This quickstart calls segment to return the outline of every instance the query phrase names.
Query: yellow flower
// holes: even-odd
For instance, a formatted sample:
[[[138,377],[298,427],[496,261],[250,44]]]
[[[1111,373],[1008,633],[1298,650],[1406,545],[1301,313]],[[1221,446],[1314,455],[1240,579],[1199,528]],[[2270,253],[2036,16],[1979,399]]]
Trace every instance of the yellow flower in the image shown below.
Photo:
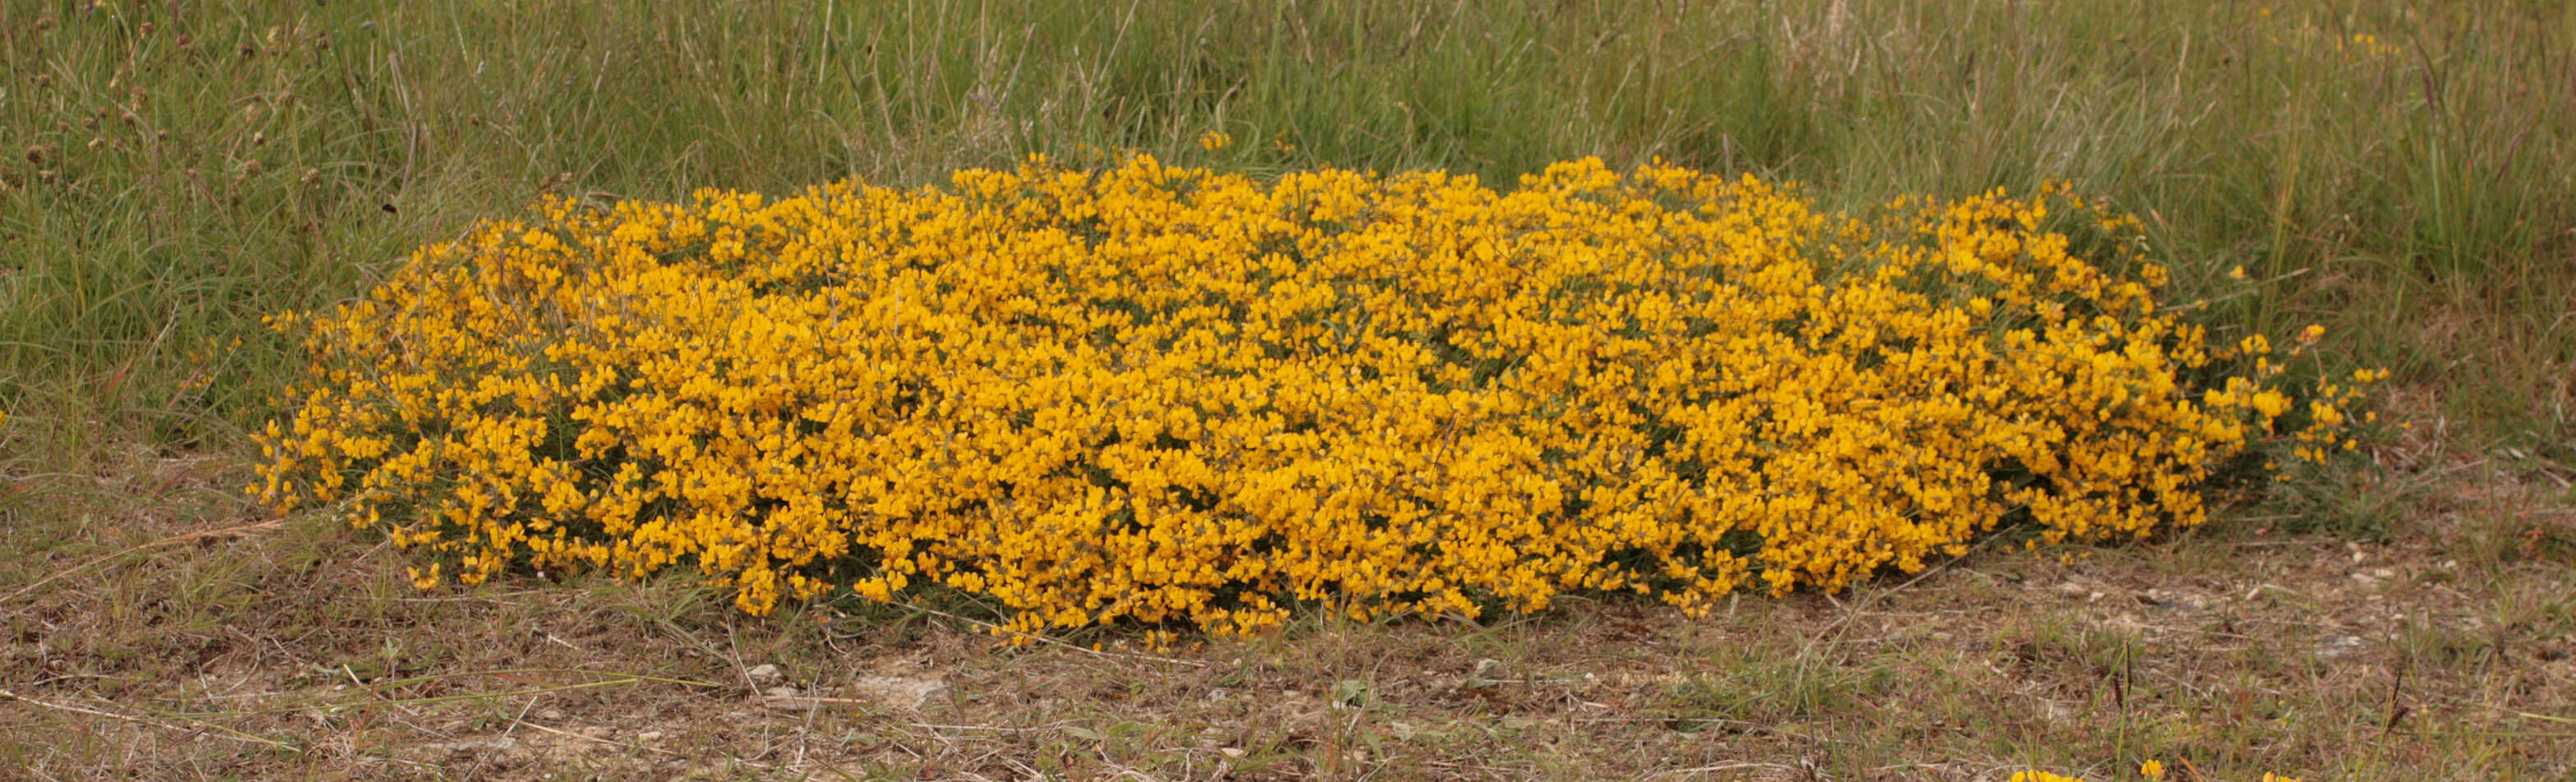
[[[1202,134],[1197,141],[1203,149],[1210,151],[1221,150],[1230,144],[1232,138],[1229,134],[1219,131],[1211,130]]]
[[[2142,763],[2139,769],[2139,774],[2143,777],[2150,780],[2162,780],[2166,774],[2163,764],[2157,760],[2150,759]]]
[[[1298,171],[1264,182],[1135,156],[1085,171],[1035,156],[1011,170],[958,170],[945,186],[900,190],[841,182],[782,197],[705,189],[683,204],[546,202],[524,219],[485,222],[455,241],[424,247],[359,301],[268,319],[306,359],[285,414],[261,430],[258,497],[280,509],[330,504],[428,560],[415,583],[478,583],[512,571],[600,569],[628,578],[694,568],[752,613],[842,590],[885,601],[928,587],[976,593],[1007,609],[1012,634],[1125,620],[1243,634],[1280,626],[1296,601],[1332,599],[1356,617],[1542,610],[1568,591],[1630,591],[1700,614],[1739,588],[1837,590],[1885,570],[1919,571],[2011,519],[2030,519],[2048,544],[2133,537],[2206,519],[2198,483],[2271,439],[2318,459],[2340,436],[2359,391],[2339,384],[2285,388],[2259,334],[2227,351],[2156,303],[2162,280],[2135,242],[2080,255],[2071,236],[2040,230],[2054,210],[2089,210],[2105,231],[2135,224],[2049,187],[2033,197],[1914,198],[1863,216],[1824,213],[1790,188],[1658,164],[1620,173],[1593,159],[1556,163],[1504,192],[1447,172]]]

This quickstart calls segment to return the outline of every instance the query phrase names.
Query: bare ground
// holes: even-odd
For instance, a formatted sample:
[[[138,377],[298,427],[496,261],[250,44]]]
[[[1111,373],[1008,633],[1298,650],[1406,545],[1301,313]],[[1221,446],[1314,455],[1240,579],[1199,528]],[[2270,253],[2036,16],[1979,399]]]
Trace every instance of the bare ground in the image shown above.
[[[1148,654],[1136,630],[1094,630],[1032,643],[986,633],[987,609],[951,596],[931,606],[824,605],[751,619],[681,577],[646,583],[526,578],[467,591],[414,592],[399,553],[323,518],[274,519],[233,497],[235,463],[131,455],[79,476],[20,476],[1,490],[0,778],[71,779],[1499,779],[2000,780],[2030,767],[2099,780],[2135,778],[2139,761],[2159,758],[2177,779],[2257,780],[2267,770],[2309,779],[2562,780],[2576,773],[2576,510],[2563,471],[2472,459],[2356,472],[2304,502],[2275,502],[2178,536],[2113,548],[1984,549],[1918,576],[1893,576],[1840,595],[1744,596],[1704,620],[1624,597],[1573,599],[1540,616],[1356,623],[1314,614],[1267,638],[1180,640],[1181,648]]]

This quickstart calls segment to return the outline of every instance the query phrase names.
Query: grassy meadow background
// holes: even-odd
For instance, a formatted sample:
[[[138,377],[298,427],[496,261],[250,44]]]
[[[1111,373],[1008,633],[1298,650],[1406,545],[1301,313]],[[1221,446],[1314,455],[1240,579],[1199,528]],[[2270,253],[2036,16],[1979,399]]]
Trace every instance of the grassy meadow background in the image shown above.
[[[1790,758],[1698,772],[1739,778],[1975,778],[2015,761],[2115,778],[2145,755],[2211,751],[2228,766],[2365,778],[2554,779],[2574,762],[2567,680],[2522,681],[2521,663],[2574,636],[2565,576],[2576,546],[2568,485],[2576,464],[2576,5],[2551,2],[1558,2],[826,2],[0,2],[0,607],[14,636],[6,670],[21,736],[100,735],[94,745],[14,743],[0,766],[143,769],[190,779],[332,773],[355,756],[222,737],[283,741],[275,711],[150,703],[147,682],[252,649],[256,669],[281,657],[311,686],[474,669],[428,651],[515,668],[563,620],[605,639],[628,632],[704,653],[689,664],[719,671],[747,659],[732,616],[685,584],[603,585],[589,604],[516,584],[441,603],[411,596],[395,557],[321,519],[274,520],[242,499],[248,440],[296,362],[259,316],[355,296],[414,247],[455,237],[479,218],[516,216],[538,194],[674,201],[703,186],[779,193],[840,178],[909,186],[1042,152],[1080,165],[1131,150],[1228,171],[1448,168],[1500,186],[1558,160],[1597,154],[1618,168],[1653,159],[1797,182],[1826,207],[1866,207],[1906,193],[2028,192],[2054,179],[2140,215],[2181,304],[2202,300],[2215,334],[2286,333],[2321,322],[2331,362],[2392,368],[2383,410],[2415,428],[2357,461],[2247,506],[2209,542],[2103,554],[2110,572],[2177,580],[2263,552],[2288,569],[2390,547],[2461,576],[2386,648],[2424,649],[2356,695],[2318,671],[2264,668],[2259,647],[2212,659],[2206,679],[2247,683],[2224,709],[2134,722],[2128,692],[2092,688],[2153,644],[2066,619],[1993,619],[2035,681],[2061,675],[2112,720],[1917,744],[1925,725],[2006,708],[1970,696],[1888,707],[1917,658],[1803,643],[1793,629],[1872,627],[1827,597],[1745,613],[1809,612],[1753,639],[1701,628],[1677,649],[1744,649],[1731,674],[1655,691],[1733,730],[1744,757]],[[1267,677],[1379,683],[1340,667],[1401,650],[1533,668],[1598,629],[1587,619],[1530,620],[1465,652],[1383,627],[1307,628],[1332,654],[1283,654]],[[1273,738],[1279,776],[1352,777],[1389,757],[1332,696],[1321,733]],[[817,660],[861,635],[932,644],[939,615],[854,609],[850,625],[750,627],[765,655]],[[1656,769],[1586,765],[1626,745],[1582,732],[1578,752],[1490,776],[1651,776]],[[712,778],[825,772],[786,763],[727,749]],[[1148,757],[1160,734],[1095,735],[1089,756]],[[1930,592],[2018,616],[1976,596],[2043,575],[2016,574]],[[1428,749],[1392,777],[1481,776]],[[432,693],[404,696],[504,714],[534,700]],[[2356,760],[2357,737],[2412,731],[2405,748]],[[2425,728],[2442,697],[2485,727]],[[1887,771],[1903,756],[1927,763],[1982,756],[1987,765]],[[887,771],[922,776],[974,772],[963,760]],[[1143,674],[1097,711],[1151,698]],[[2495,617],[2465,631],[2430,619],[2436,611]],[[2082,584],[2084,565],[2038,563],[2048,577]],[[162,737],[140,755],[110,729]],[[392,763],[367,774],[451,774]]]

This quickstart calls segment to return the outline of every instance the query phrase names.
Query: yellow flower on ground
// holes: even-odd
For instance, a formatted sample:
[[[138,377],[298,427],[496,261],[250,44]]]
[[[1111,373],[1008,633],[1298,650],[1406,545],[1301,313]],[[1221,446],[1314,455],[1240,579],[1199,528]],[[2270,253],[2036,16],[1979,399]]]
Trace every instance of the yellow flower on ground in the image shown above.
[[[1738,588],[1837,590],[1886,570],[1917,572],[2005,524],[2025,524],[2046,542],[2140,538],[2207,518],[2199,484],[2240,455],[2278,440],[2318,459],[2340,436],[2357,384],[2282,384],[2261,334],[2227,344],[2157,303],[2164,272],[2146,261],[2136,223],[2050,189],[2026,198],[1907,199],[1858,217],[1820,211],[1793,188],[1655,164],[1620,173],[1593,159],[1559,163],[1501,190],[1450,172],[1302,171],[1265,182],[1138,157],[1105,169],[1073,169],[1036,156],[1012,170],[959,170],[945,187],[893,189],[846,181],[780,197],[705,189],[684,204],[548,202],[526,220],[492,222],[416,253],[363,299],[271,319],[308,360],[285,415],[256,437],[266,457],[253,492],[279,508],[327,505],[431,559],[419,586],[594,567],[629,578],[686,568],[727,589],[745,612],[835,593],[888,601],[927,587],[968,591],[1005,608],[1010,632],[1128,621],[1240,634],[1279,625],[1294,607],[1332,601],[1359,617],[1539,611],[1566,592],[1633,591],[1702,614]]]

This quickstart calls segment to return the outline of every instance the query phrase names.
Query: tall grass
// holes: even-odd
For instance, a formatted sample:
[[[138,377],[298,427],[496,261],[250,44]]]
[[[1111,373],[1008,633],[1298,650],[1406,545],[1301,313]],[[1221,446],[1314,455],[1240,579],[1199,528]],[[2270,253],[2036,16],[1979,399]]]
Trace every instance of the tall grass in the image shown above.
[[[2321,321],[2346,359],[2389,365],[2477,443],[2576,463],[2576,322],[2576,6],[2547,2],[2403,3],[1926,0],[1906,3],[1774,2],[1020,2],[82,3],[6,0],[0,13],[0,327],[0,395],[24,461],[59,462],[107,444],[234,446],[286,365],[257,316],[349,295],[416,244],[450,238],[476,218],[511,214],[538,192],[668,200],[708,185],[779,191],[841,177],[910,184],[1040,151],[1079,162],[1125,148],[1255,174],[1319,164],[1382,168],[1443,167],[1500,182],[1558,159],[1598,154],[1619,165],[1652,159],[1799,180],[1830,206],[1866,205],[1906,191],[1954,195],[2063,179],[2139,213],[2191,299],[2240,265],[2264,285],[2212,306],[2211,321],[2278,332]],[[1212,129],[1236,142],[1210,151],[1194,141]]]

